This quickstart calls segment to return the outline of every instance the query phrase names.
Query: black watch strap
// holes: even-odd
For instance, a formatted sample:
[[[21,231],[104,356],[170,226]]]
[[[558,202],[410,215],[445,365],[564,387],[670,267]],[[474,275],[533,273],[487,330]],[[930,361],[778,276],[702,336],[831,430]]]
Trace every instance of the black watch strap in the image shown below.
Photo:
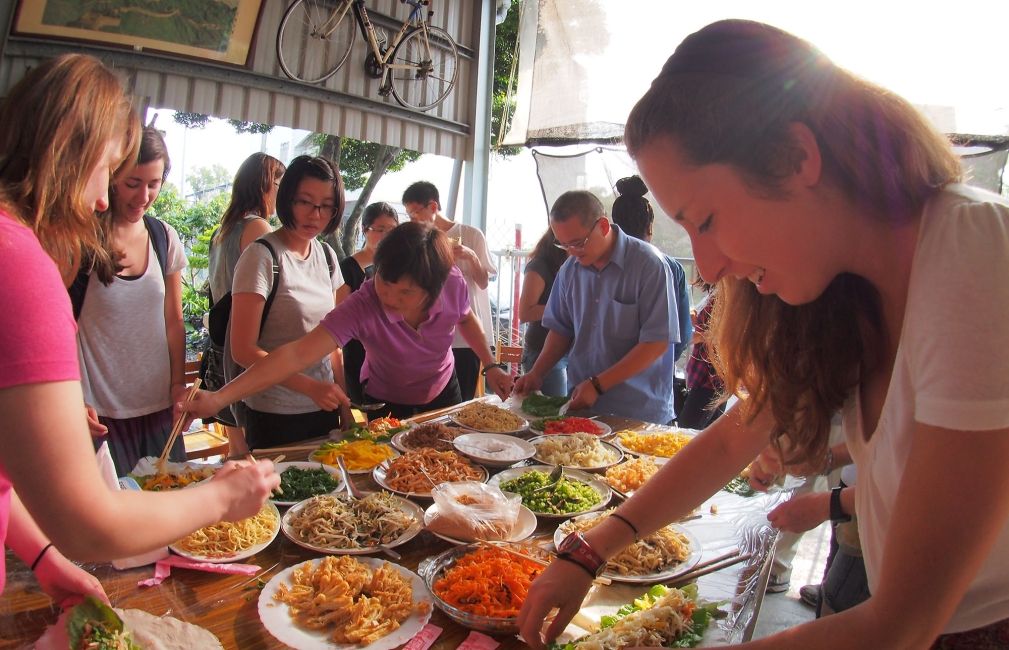
[[[485,367],[481,372],[481,376],[486,376],[489,370],[494,368],[498,368],[506,372],[508,368],[508,364],[502,362],[500,363],[495,363]]]
[[[843,488],[839,486],[832,488],[830,496],[830,518],[832,522],[839,523],[850,522],[852,517],[844,512],[841,502],[841,493]]]

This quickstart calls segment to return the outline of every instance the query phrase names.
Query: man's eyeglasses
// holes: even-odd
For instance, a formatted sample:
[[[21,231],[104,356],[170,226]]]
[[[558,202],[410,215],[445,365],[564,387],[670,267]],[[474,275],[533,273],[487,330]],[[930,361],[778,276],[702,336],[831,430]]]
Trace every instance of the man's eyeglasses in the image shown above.
[[[295,211],[304,214],[310,214],[314,211],[318,211],[320,215],[325,218],[330,218],[334,215],[336,210],[335,206],[329,205],[317,205],[309,201],[301,199],[293,199],[292,206]]]
[[[567,243],[563,243],[556,241],[554,241],[553,245],[558,248],[566,251],[575,250],[583,250],[591,237],[594,230],[601,218],[597,218],[593,223],[587,235],[583,239],[573,242]]]

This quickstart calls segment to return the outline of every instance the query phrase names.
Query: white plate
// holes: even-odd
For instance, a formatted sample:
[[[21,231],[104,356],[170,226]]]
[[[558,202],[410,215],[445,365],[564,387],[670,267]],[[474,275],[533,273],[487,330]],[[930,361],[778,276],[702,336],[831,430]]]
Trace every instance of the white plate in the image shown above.
[[[394,448],[400,452],[405,453],[419,449],[415,447],[411,447],[406,444],[407,438],[413,429],[422,427],[428,424],[445,424],[441,422],[435,423],[423,423],[419,425],[414,425],[411,430],[400,432],[394,435],[390,442]],[[469,432],[469,429],[461,429],[458,427],[447,427],[456,432],[456,436]],[[445,447],[444,449],[433,447],[428,448],[435,448],[441,451],[449,451],[453,450],[451,442],[443,443]]]
[[[483,465],[490,467],[508,467],[516,463],[532,457],[536,451],[535,446],[523,439],[507,434],[475,433],[468,433],[454,439],[452,445],[458,452]],[[507,459],[493,456],[491,450],[496,449],[506,449],[512,452]]]
[[[574,479],[587,484],[591,487],[600,495],[601,499],[597,504],[588,509],[581,511],[561,514],[545,513],[532,510],[537,516],[549,519],[566,519],[578,515],[599,510],[605,507],[612,497],[612,492],[609,486],[597,477],[583,471],[575,469],[564,469],[564,477]],[[488,484],[500,487],[502,483],[517,478],[530,471],[538,471],[549,474],[555,467],[547,465],[533,465],[506,469],[491,477]]]
[[[415,573],[397,564],[389,563],[412,583],[414,606],[425,601],[431,604],[422,615],[415,611],[393,632],[368,645],[348,644],[338,644],[330,640],[330,632],[326,630],[317,631],[298,627],[288,613],[288,606],[273,598],[282,582],[290,585],[290,578],[295,569],[305,564],[313,564],[321,560],[310,560],[286,569],[272,578],[260,593],[258,604],[259,617],[264,626],[276,639],[297,650],[390,650],[404,644],[416,635],[430,619],[433,603],[425,584]],[[356,560],[376,570],[387,561],[375,558],[361,557]]]
[[[502,541],[513,542],[519,542],[524,540],[531,536],[537,527],[537,519],[535,514],[526,507],[520,505],[518,520],[511,536],[507,539]],[[465,539],[453,538],[439,533],[428,528],[429,532],[437,537],[454,544],[465,544],[475,542],[476,538],[470,539]],[[426,528],[438,513],[438,504],[434,503],[424,511],[424,523]]]
[[[348,469],[349,474],[363,475],[372,473],[374,467],[364,469]],[[397,450],[388,443],[377,443],[389,447],[392,451],[392,457],[389,459],[398,457],[400,454]],[[316,452],[311,452],[307,459],[309,462],[320,463],[321,461],[314,459],[312,455]],[[330,465],[327,463],[322,463],[331,467],[336,467],[336,465]]]
[[[458,412],[449,415],[448,419],[458,426],[462,427],[471,431],[486,433],[509,434],[518,434],[524,432],[528,429],[529,423],[526,419],[507,409],[497,406],[495,407],[507,412],[520,420],[520,424],[515,428],[504,431],[493,431],[479,428],[465,424],[456,419]]]
[[[279,511],[276,505],[268,501],[266,504],[273,512],[276,518],[276,526],[269,541],[254,546],[230,556],[222,557],[209,557],[190,553],[177,546],[177,543],[171,544],[167,547],[173,552],[183,557],[197,561],[215,563],[226,563],[240,560],[248,558],[263,550],[267,547],[276,539],[281,527],[280,523],[281,519]]]
[[[602,440],[596,440],[599,444],[616,455],[614,460],[603,465],[591,466],[563,465],[567,468],[578,469],[590,472],[601,472],[621,462],[624,457],[623,451],[614,445]],[[557,463],[552,463],[539,455],[539,445],[546,440],[561,440],[571,438],[573,434],[552,434],[533,437],[528,442],[536,447],[536,454],[532,457],[538,462],[549,465],[554,465]]]
[[[686,536],[690,546],[690,555],[682,562],[677,563],[665,570],[654,573],[630,576],[611,571],[605,569],[602,575],[615,581],[628,583],[647,584],[666,582],[689,571],[698,563],[703,550],[698,539],[690,530],[679,524],[670,524],[666,527]],[[564,522],[554,531],[554,543],[556,547],[568,534],[562,530]],[[572,522],[596,516],[596,513],[589,513],[573,518]]]
[[[382,463],[373,470],[372,476],[374,481],[384,489],[401,496],[427,499],[431,499],[431,493],[429,489],[427,492],[406,492],[392,488],[386,481],[386,477],[389,465],[386,463]],[[481,473],[481,476],[475,479],[459,479],[462,480],[474,480],[480,482],[487,482],[489,474],[486,468],[480,465],[470,463],[477,471]]]
[[[336,488],[328,493],[333,494],[338,493],[344,489],[344,484],[338,468],[316,461],[312,462],[302,461],[300,462],[285,462],[275,463],[275,468],[278,474],[282,474],[284,470],[291,468],[306,470],[322,469],[334,478],[338,484]],[[276,506],[291,506],[299,502],[294,500],[287,499],[285,495],[275,495],[271,500]]]
[[[281,523],[281,529],[286,537],[299,546],[316,552],[330,554],[364,555],[381,551],[378,547],[346,548],[339,548],[316,545],[300,539],[293,530],[290,522],[293,517],[303,509],[309,500],[307,499],[291,507],[285,514]],[[423,508],[399,496],[392,495],[396,500],[401,510],[410,516],[413,520],[409,527],[395,540],[386,545],[391,548],[402,545],[414,538],[423,528],[422,524],[424,515]]]
[[[615,432],[607,423],[596,420],[592,420],[594,424],[598,427],[600,433],[592,432],[585,432],[598,436],[600,439],[605,440],[612,438]],[[538,418],[535,420],[530,420],[530,431],[539,435],[564,435],[562,434],[545,434],[545,430],[535,427],[536,422],[545,418]]]

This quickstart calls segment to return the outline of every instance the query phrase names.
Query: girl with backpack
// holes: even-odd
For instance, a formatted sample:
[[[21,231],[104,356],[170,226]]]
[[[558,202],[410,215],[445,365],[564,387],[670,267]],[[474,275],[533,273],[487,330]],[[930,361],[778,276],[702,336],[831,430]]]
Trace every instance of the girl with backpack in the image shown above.
[[[209,279],[212,305],[218,303],[231,291],[235,268],[243,251],[257,239],[273,230],[268,220],[276,211],[277,192],[286,167],[279,160],[260,151],[249,156],[238,169],[233,183],[230,202],[221,219],[221,224],[212,237],[209,255]],[[217,378],[204,377],[204,386],[209,389],[217,389],[234,376],[236,366],[231,360],[229,339],[226,334],[223,340],[210,342],[204,354],[211,370]],[[238,403],[216,415],[216,419],[224,425],[229,438],[229,452],[232,457],[244,457],[248,450],[244,435],[245,417]]]
[[[94,440],[96,448],[106,439],[119,476],[125,475],[145,456],[159,456],[167,441],[174,421],[180,414],[172,408],[185,398],[185,333],[183,321],[181,271],[187,264],[184,248],[173,227],[146,214],[158,196],[171,166],[164,139],[157,130],[150,126],[143,128],[139,156],[118,171],[110,186],[110,208],[99,218],[104,245],[110,254],[107,264],[94,264],[88,277],[78,320],[78,339],[85,401],[96,409],[100,423],[109,430]],[[170,460],[185,461],[184,441],[180,435],[170,451]]]
[[[230,354],[236,364],[247,368],[273,350],[310,332],[335,305],[337,292],[346,290],[333,248],[317,239],[334,232],[339,225],[345,204],[343,182],[336,164],[324,158],[302,155],[292,160],[280,182],[276,206],[283,227],[258,239],[244,250],[235,268],[232,290],[232,309],[229,328]],[[324,435],[353,421],[349,406],[338,399],[345,394],[342,355],[336,350],[283,383],[246,397],[246,439],[249,449],[267,447]]]

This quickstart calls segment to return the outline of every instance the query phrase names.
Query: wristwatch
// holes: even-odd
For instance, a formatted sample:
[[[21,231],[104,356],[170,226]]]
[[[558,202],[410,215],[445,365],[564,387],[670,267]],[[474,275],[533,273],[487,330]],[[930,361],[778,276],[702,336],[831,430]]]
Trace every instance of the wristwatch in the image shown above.
[[[488,371],[494,368],[498,368],[506,372],[508,368],[508,363],[495,363],[485,367],[481,372],[481,375],[486,377]]]
[[[839,486],[832,488],[830,496],[830,504],[829,509],[831,522],[840,523],[850,522],[852,517],[844,512],[841,502],[841,493],[843,488]]]
[[[572,532],[562,540],[557,547],[558,557],[573,562],[585,570],[593,578],[598,577],[603,571],[607,562],[591,547],[580,532]]]

